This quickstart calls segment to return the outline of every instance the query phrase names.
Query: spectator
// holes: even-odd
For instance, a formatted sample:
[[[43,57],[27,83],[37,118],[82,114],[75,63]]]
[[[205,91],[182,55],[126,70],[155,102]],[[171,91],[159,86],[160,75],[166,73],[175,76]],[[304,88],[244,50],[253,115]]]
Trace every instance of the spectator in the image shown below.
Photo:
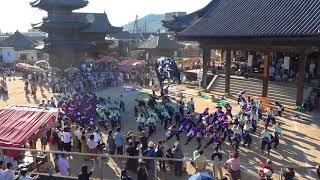
[[[126,170],[122,170],[121,173],[121,180],[133,180],[129,175],[128,177]]]
[[[156,157],[155,146],[155,145],[151,140],[148,145],[147,154],[148,157]],[[148,166],[149,174],[151,175],[151,179],[153,179],[153,175],[155,172],[154,173],[155,169],[155,161],[153,160],[149,160],[147,161],[148,163],[147,168]]]
[[[173,158],[178,159],[183,159],[184,157],[183,151],[182,151],[180,142],[178,141],[174,144],[174,148],[172,150],[173,154]],[[175,161],[174,163],[175,171],[175,175],[178,176],[182,176],[182,170],[183,162],[181,161]]]
[[[41,138],[40,137],[41,144],[41,148],[42,150],[46,150],[46,147],[48,143],[48,140],[46,134],[43,134]]]
[[[96,152],[97,154],[97,149],[98,143],[95,141],[93,133],[92,135],[91,133],[90,137],[87,142],[88,149],[89,153],[95,154]],[[91,157],[91,159],[95,159],[95,157]]]
[[[141,161],[140,160],[139,165],[137,169],[137,180],[147,180],[148,178],[148,173],[146,168],[145,163],[144,161]]]
[[[3,168],[4,162],[2,161],[0,161],[0,180],[4,180],[4,177],[3,172],[4,174]]]
[[[195,160],[198,161],[206,161],[207,159],[205,155],[203,155],[203,150],[200,150],[198,155],[196,156]],[[202,171],[206,169],[206,163],[204,162],[197,162],[196,166],[198,171]]]
[[[130,139],[128,145],[126,152],[127,155],[130,156],[138,156],[139,154],[139,149],[138,151],[137,146],[132,139]],[[130,158],[128,158],[126,162],[126,170],[129,170],[136,171],[138,163],[138,159]]]
[[[283,177],[284,175],[284,180],[293,180],[295,176],[295,173],[294,168],[287,168],[285,171]]]
[[[215,147],[215,151],[211,156],[211,160],[217,163],[221,163],[222,159],[222,157],[223,157],[221,152],[219,151],[219,147],[217,146]],[[223,177],[223,176],[221,164],[214,164],[213,167],[214,174],[217,179],[218,177],[218,173],[219,173],[221,180]]]
[[[88,166],[84,165],[81,167],[81,172],[78,176],[78,180],[89,180],[91,175],[93,174],[95,165],[95,160],[92,168],[90,172],[88,174]]]
[[[22,168],[20,172],[20,175],[19,180],[34,180],[38,179],[38,176],[34,177],[31,177],[27,175],[28,169],[26,168]]]
[[[227,160],[226,164],[226,168],[227,170],[230,174],[232,180],[236,180],[241,179],[240,162],[239,156],[237,151],[230,153],[229,160]]]
[[[108,134],[107,141],[108,146],[109,150],[109,153],[112,155],[114,155],[116,147],[115,142],[115,140],[112,134],[112,130],[110,130]]]
[[[272,175],[274,172],[273,168],[271,167],[272,163],[272,161],[268,159],[265,163],[256,158],[255,157],[256,162],[257,160],[260,168],[259,173],[259,175],[261,180],[270,180],[272,179]]]
[[[162,158],[164,155],[164,149],[165,147],[164,142],[165,141],[161,140],[157,142],[159,143],[158,144],[156,149],[156,153],[157,157],[158,157]],[[166,169],[165,165],[165,161],[161,161],[160,159],[159,164],[159,169],[165,171]]]
[[[197,159],[196,158],[199,154],[199,152],[201,148],[198,144],[196,148],[196,149],[193,153],[193,160]],[[195,166],[194,162],[191,162],[192,165]]]
[[[119,155],[123,155],[123,151],[124,141],[125,139],[123,135],[120,131],[120,128],[116,128],[118,129],[115,131],[117,131],[114,136],[115,143],[117,151],[118,156]]]
[[[71,138],[72,138],[69,127],[65,127],[67,128],[64,128],[63,136],[63,140],[64,146],[65,151],[70,152],[71,150]]]
[[[4,179],[7,180],[13,180],[15,179],[14,172],[12,169],[13,168],[13,164],[9,162],[8,164],[7,162],[7,168],[8,169],[4,170],[3,175]]]
[[[57,163],[60,174],[60,175],[65,176],[70,176],[71,174],[70,164],[68,160],[66,158],[66,154],[61,154],[61,156],[58,160]]]

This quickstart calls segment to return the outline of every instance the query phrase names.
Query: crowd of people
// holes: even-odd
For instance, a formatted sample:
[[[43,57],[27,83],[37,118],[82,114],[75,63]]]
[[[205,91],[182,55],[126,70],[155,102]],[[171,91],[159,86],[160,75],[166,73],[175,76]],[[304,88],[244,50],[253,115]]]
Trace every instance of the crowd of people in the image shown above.
[[[50,129],[40,138],[42,150],[46,150],[49,143],[56,146],[59,151],[78,151],[82,153],[107,153],[111,155],[126,155],[134,157],[161,157],[171,159],[185,159],[183,145],[187,145],[195,139],[197,146],[193,153],[192,159],[196,161],[206,161],[205,151],[212,152],[210,160],[221,163],[223,158],[222,151],[227,150],[223,145],[230,146],[232,150],[224,167],[232,179],[241,179],[239,151],[242,142],[243,148],[251,148],[254,140],[252,136],[257,133],[257,127],[260,122],[264,127],[260,135],[260,147],[262,154],[266,150],[269,155],[273,146],[277,150],[282,134],[282,129],[275,116],[282,116],[284,108],[279,102],[275,103],[276,109],[270,108],[266,110],[262,103],[247,96],[245,91],[240,92],[238,102],[241,111],[236,112],[233,108],[225,99],[221,98],[223,105],[219,105],[211,113],[208,107],[200,114],[195,112],[195,103],[193,98],[186,100],[182,96],[178,99],[172,98],[166,93],[162,93],[162,97],[158,97],[154,94],[149,96],[148,100],[136,99],[137,104],[134,109],[137,124],[136,131],[123,132],[122,114],[133,109],[127,109],[123,94],[116,98],[107,97],[105,98],[99,97],[93,92],[107,87],[116,86],[124,82],[130,82],[142,86],[149,86],[151,78],[147,76],[142,76],[141,68],[126,74],[116,71],[109,71],[111,66],[89,66],[81,68],[78,73],[73,73],[66,76],[34,74],[29,76],[25,84],[26,96],[36,97],[37,85],[41,88],[46,84],[58,95],[40,103],[39,107],[52,107],[59,108],[58,125]],[[121,178],[127,180],[132,179],[126,171],[131,171],[137,173],[137,180],[152,178],[157,165],[161,171],[172,170],[176,176],[182,176],[186,166],[183,161],[170,160],[166,161],[158,161],[140,158],[128,158],[121,173]],[[63,154],[56,154],[54,171],[64,176],[71,176],[71,166],[67,156]],[[271,178],[274,171],[271,160],[264,162],[256,160],[260,167],[259,176],[263,178]],[[88,171],[88,166],[82,166],[78,179],[88,179],[92,174],[94,170]],[[223,170],[221,165],[214,165],[212,169],[216,177],[224,178]],[[209,165],[204,162],[191,163],[197,171],[205,171]],[[154,143],[150,138],[158,131],[165,131],[163,138]],[[96,162],[96,156],[82,156],[85,161]],[[294,179],[294,169],[290,168],[287,172],[288,176],[286,179]],[[176,138],[172,146],[169,145],[169,139]],[[107,137],[103,137],[102,131],[107,131]],[[144,69],[144,74],[152,73]],[[184,136],[185,142],[180,136]]]

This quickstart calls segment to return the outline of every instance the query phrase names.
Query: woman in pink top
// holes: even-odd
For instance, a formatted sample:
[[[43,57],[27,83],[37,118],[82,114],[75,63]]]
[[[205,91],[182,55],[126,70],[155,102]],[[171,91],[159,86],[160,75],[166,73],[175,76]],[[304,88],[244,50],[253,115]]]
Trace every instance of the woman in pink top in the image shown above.
[[[232,180],[237,180],[241,178],[240,163],[239,155],[237,151],[230,153],[230,158],[231,159],[227,160],[226,164],[226,168],[230,174]]]

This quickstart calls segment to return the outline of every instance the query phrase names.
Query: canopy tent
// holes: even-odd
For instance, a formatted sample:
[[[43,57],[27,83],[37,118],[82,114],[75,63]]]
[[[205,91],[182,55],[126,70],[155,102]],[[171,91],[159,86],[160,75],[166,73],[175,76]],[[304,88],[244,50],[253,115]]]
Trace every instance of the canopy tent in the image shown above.
[[[39,136],[43,133],[49,128],[50,128],[55,124],[58,114],[58,110],[54,108],[44,108],[24,106],[19,106],[13,105],[0,110],[0,146],[5,147],[23,147],[31,137]],[[8,151],[3,154],[13,157],[15,157],[20,153],[15,151]]]

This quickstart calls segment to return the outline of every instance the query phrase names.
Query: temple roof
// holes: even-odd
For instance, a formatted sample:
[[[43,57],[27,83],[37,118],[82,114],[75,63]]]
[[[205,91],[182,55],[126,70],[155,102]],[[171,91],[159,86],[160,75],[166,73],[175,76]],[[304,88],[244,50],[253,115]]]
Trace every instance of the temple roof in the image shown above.
[[[108,18],[106,13],[74,13],[75,16],[78,16],[80,21],[82,22],[89,23],[89,26],[81,31],[82,32],[105,32],[109,34],[110,33],[114,33],[118,32],[122,30],[122,27],[118,27],[112,26]]]
[[[288,37],[319,36],[320,30],[320,23],[319,19],[320,15],[320,0],[292,0],[288,1],[284,0],[221,0],[217,7],[208,14],[204,16],[182,32],[178,33],[178,37],[190,40],[194,38],[220,38],[271,37]]]
[[[54,8],[58,9],[62,9],[73,10],[82,8],[87,6],[89,2],[87,1],[89,0],[35,0],[37,1],[30,2],[30,4],[32,7],[36,7],[45,10],[50,10]]]
[[[208,14],[215,9],[221,0],[213,0],[203,8],[199,10],[189,14],[182,16],[175,17],[174,20],[164,21],[162,21],[164,27],[168,28],[171,31],[179,32],[182,31],[187,28],[198,20],[202,17]]]
[[[116,33],[111,33],[110,36],[116,39],[121,40],[147,40],[150,36],[151,35],[156,33],[131,33],[127,31],[121,31]]]
[[[139,46],[138,45],[138,49],[174,49],[183,48],[183,45],[178,44],[178,43],[175,38],[167,34],[160,34],[156,35],[152,38],[145,42]]]
[[[15,47],[13,48],[17,51],[27,50],[31,50],[35,49],[36,45],[37,47],[39,43],[33,40],[27,36],[17,31],[15,33],[4,40],[0,42],[0,47]]]

